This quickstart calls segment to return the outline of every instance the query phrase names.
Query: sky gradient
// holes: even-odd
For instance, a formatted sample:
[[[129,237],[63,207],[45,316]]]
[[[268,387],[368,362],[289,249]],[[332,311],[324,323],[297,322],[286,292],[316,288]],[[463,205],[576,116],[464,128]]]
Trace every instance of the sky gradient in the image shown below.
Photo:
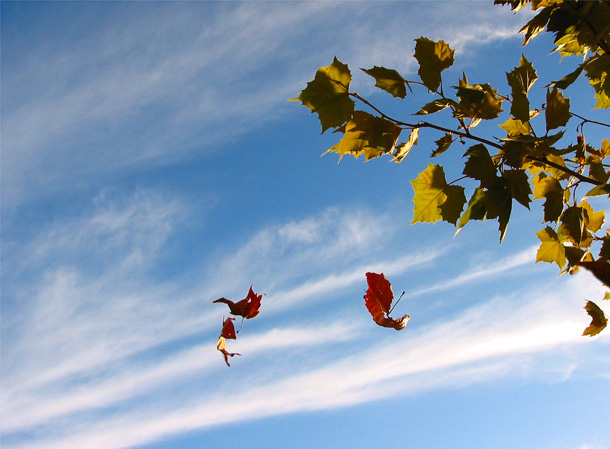
[[[423,35],[448,42],[456,51],[456,64],[446,76],[452,86],[464,71],[473,82],[490,82],[506,93],[506,75],[525,53],[539,71],[538,98],[542,103],[546,85],[557,77],[548,36],[523,49],[517,32],[527,16],[484,2],[1,2],[2,257],[1,446],[8,449],[214,448],[357,447],[610,449],[610,332],[590,339],[580,336],[590,320],[582,308],[588,298],[599,303],[605,289],[588,273],[559,277],[557,267],[534,263],[541,218],[539,203],[530,212],[516,204],[506,239],[500,247],[496,222],[471,223],[457,235],[448,223],[411,225],[413,192],[409,180],[426,167],[436,134],[420,135],[420,142],[403,164],[320,156],[338,136],[321,134],[318,119],[297,102],[289,102],[334,56],[351,66],[354,90],[403,115],[415,113],[427,95],[416,94],[409,110],[379,91],[358,67],[387,66],[416,79],[413,39]],[[403,332],[376,327],[364,305],[367,271],[384,272],[398,293],[406,292],[394,314],[412,316]],[[220,297],[243,299],[250,286],[264,295],[260,315],[248,321],[228,349],[242,354],[227,367],[215,347],[227,306],[210,302]],[[590,88],[582,83],[567,93],[589,118],[607,120],[607,112],[594,111]],[[459,176],[461,151],[440,161]],[[593,128],[586,137],[597,147],[604,136]],[[566,74],[572,62],[561,62]],[[482,128],[499,137],[500,130]]]

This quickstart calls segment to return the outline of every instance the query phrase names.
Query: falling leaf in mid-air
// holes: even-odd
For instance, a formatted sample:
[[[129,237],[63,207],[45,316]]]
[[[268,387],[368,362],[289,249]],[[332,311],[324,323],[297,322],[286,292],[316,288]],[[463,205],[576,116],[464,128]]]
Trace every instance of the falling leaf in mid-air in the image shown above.
[[[232,321],[236,318],[228,317],[224,322],[222,331],[217,343],[217,349],[222,353],[224,358],[227,365],[230,366],[228,358],[237,355],[241,355],[238,353],[231,353],[226,350],[226,339],[236,339],[236,332]]]
[[[247,319],[253,318],[258,315],[261,304],[262,294],[258,295],[254,292],[251,285],[247,297],[237,302],[234,302],[223,297],[212,302],[215,303],[224,303],[228,305],[231,315],[240,316]]]
[[[374,320],[378,325],[399,330],[403,329],[407,324],[410,318],[409,315],[405,315],[401,318],[397,319],[393,319],[389,315],[394,297],[391,285],[383,273],[379,274],[368,272],[366,275],[369,288],[364,297],[366,305]]]

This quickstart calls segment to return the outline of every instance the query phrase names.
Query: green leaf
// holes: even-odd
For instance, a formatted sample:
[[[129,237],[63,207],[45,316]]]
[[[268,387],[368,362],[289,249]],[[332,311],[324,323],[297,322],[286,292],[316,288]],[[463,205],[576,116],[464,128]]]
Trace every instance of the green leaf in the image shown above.
[[[437,165],[429,164],[426,170],[420,173],[416,179],[411,181],[415,192],[414,198],[414,217],[412,223],[421,222],[435,222],[442,220],[455,224],[466,201],[462,187],[449,185],[446,181],[443,168]]]
[[[471,220],[484,220],[486,213],[487,213],[486,204],[487,199],[486,192],[483,188],[477,188],[474,192],[468,203],[467,208],[460,218],[458,225],[458,232],[463,227]]]
[[[414,128],[411,132],[408,141],[403,143],[398,146],[392,160],[399,164],[407,156],[413,146],[417,144],[419,132],[420,128]]]
[[[374,78],[375,78],[376,82],[375,86],[389,93],[396,98],[406,98],[406,81],[396,70],[387,68],[374,66],[372,69],[360,69],[363,71]]]
[[[481,186],[487,188],[491,188],[496,181],[497,175],[497,170],[486,148],[483,144],[478,144],[469,148],[464,155],[464,157],[469,157],[464,166],[463,174],[481,182]]]
[[[440,206],[441,212],[442,220],[455,225],[460,217],[466,200],[464,192],[465,191],[464,187],[456,185],[449,185],[444,189],[444,193],[447,197],[444,203]]]
[[[541,261],[551,263],[556,263],[560,269],[564,267],[567,261],[564,244],[552,228],[547,226],[536,234],[541,242],[541,244],[537,252],[536,259],[536,263]]]
[[[532,64],[522,55],[520,59],[520,63],[519,67],[515,67],[512,71],[507,73],[507,80],[513,91],[523,94],[527,94],[530,88],[531,88],[538,78],[537,73]]]
[[[606,54],[589,59],[585,65],[586,75],[596,92],[595,97],[597,101],[595,108],[610,108],[610,55]]]
[[[510,140],[509,140],[504,143],[503,148],[504,155],[506,160],[506,163],[512,167],[517,168],[522,168],[526,157],[529,153],[529,149],[526,143]]]
[[[584,336],[588,335],[592,337],[598,334],[607,326],[608,320],[601,308],[591,301],[586,302],[585,309],[592,319],[591,324],[584,330],[583,335]]]
[[[515,67],[512,71],[507,73],[507,80],[512,90],[512,96],[513,100],[511,106],[511,114],[519,121],[526,122],[530,119],[529,102],[527,95],[529,90],[538,78],[535,70],[530,62],[522,55],[519,67]]]
[[[510,217],[512,209],[512,200],[511,191],[505,183],[503,178],[498,177],[496,182],[493,187],[487,191],[486,200],[487,218],[490,219],[498,218],[500,237],[500,243],[504,240],[507,231],[507,227]]]
[[[492,88],[489,84],[476,84],[471,86],[467,84],[467,80],[464,78],[457,87],[457,95],[460,99],[454,115],[457,117],[462,117],[486,119],[491,119],[495,118],[503,111],[501,107],[502,103],[502,99],[497,96],[496,90]]]
[[[605,216],[605,210],[595,211],[592,207],[588,202],[583,200],[580,204],[580,207],[582,207],[586,213],[586,221],[585,223],[588,230],[594,233],[600,230],[604,222]]]
[[[600,156],[602,159],[606,157],[610,156],[610,141],[609,139],[605,139],[602,141],[602,145],[599,151]]]
[[[414,115],[425,115],[435,113],[447,108],[452,105],[457,107],[457,103],[453,100],[444,98],[442,99],[438,99],[431,102],[427,104],[418,112]]]
[[[334,58],[333,63],[328,66],[319,68],[313,81],[309,82],[306,87],[295,100],[300,100],[303,105],[307,107],[313,112],[317,113],[322,127],[322,134],[328,129],[339,127],[346,123],[352,116],[354,109],[354,102],[348,95],[351,78],[350,72],[347,66]]]
[[[382,118],[374,116],[364,111],[355,111],[351,119],[345,126],[345,133],[339,144],[326,151],[339,153],[342,157],[347,154],[350,154],[357,158],[359,155],[364,154],[366,161],[387,153],[393,152],[402,129],[392,122]]]
[[[529,135],[531,131],[531,128],[528,122],[525,123],[518,119],[511,118],[504,123],[505,124],[498,125],[508,133],[508,135],[512,137],[522,135]]]
[[[511,196],[521,204],[529,209],[529,204],[532,200],[528,197],[532,193],[527,176],[523,170],[504,170],[502,175],[511,193]]]
[[[602,183],[607,182],[609,174],[604,167],[601,159],[595,155],[590,155],[586,157],[585,162],[589,167],[589,176],[594,179]]]
[[[441,83],[441,72],[451,66],[454,61],[454,51],[442,40],[436,42],[424,37],[416,38],[415,52],[414,56],[419,64],[418,74],[426,87],[432,92],[436,92]]]
[[[544,30],[548,22],[552,12],[553,8],[549,7],[545,8],[526,24],[519,32],[526,34],[522,45],[525,46],[533,38],[543,30]]]
[[[556,222],[559,218],[563,210],[564,202],[564,190],[558,180],[554,177],[550,177],[544,173],[540,173],[532,179],[534,186],[534,199],[546,199],[546,200],[543,206],[544,210],[544,222]]]
[[[565,271],[569,271],[571,267],[572,268],[577,266],[582,259],[586,253],[585,251],[577,247],[571,246],[564,246],[566,256],[568,263]]]
[[[547,132],[553,129],[566,125],[570,118],[570,108],[569,99],[564,98],[561,92],[556,87],[551,91],[547,89],[546,106],[545,114],[546,120],[546,126]]]
[[[578,68],[569,74],[565,76],[559,80],[550,84],[552,86],[554,86],[560,89],[565,89],[575,82],[584,70],[584,64],[581,64]]]
[[[450,133],[446,133],[443,137],[436,141],[435,142],[437,145],[437,149],[432,152],[431,157],[434,157],[438,156],[443,153],[450,147],[453,142],[452,133],[448,132]]]
[[[610,185],[608,184],[601,184],[603,185],[598,185],[586,193],[585,198],[589,197],[605,195],[610,195]]]
[[[586,237],[586,233],[588,218],[584,209],[584,208],[576,206],[571,206],[566,209],[561,216],[561,225],[560,229],[563,234],[570,237],[572,241],[575,245],[580,246],[582,242]]]

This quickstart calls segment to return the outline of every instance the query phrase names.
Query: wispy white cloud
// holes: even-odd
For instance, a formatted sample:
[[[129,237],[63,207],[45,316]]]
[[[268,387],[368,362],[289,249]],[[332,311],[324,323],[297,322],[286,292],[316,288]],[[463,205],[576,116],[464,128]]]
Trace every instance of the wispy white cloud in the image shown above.
[[[456,320],[437,324],[416,336],[394,334],[373,345],[368,344],[350,355],[312,370],[296,367],[299,372],[291,376],[279,376],[259,382],[249,382],[241,388],[232,383],[230,394],[224,387],[218,395],[206,395],[204,402],[194,401],[172,411],[156,412],[144,417],[140,412],[90,423],[86,431],[76,434],[68,432],[32,446],[28,444],[14,446],[22,449],[32,447],[54,447],[73,448],[86,446],[103,448],[128,447],[158,440],[181,432],[293,412],[350,406],[402,394],[420,393],[425,390],[468,385],[502,377],[527,374],[527,369],[536,369],[536,359],[522,357],[529,354],[544,353],[555,348],[587,344],[591,340],[580,337],[583,321],[575,318],[570,306],[574,301],[556,301],[573,298],[576,291],[582,292],[583,285],[572,280],[559,287],[563,290],[544,293],[535,289],[530,293],[539,300],[516,300],[518,293],[511,298],[503,297],[467,311]],[[312,366],[301,356],[298,361],[307,367]],[[273,341],[267,336],[262,347]]]
[[[521,252],[502,259],[494,263],[477,266],[453,278],[438,282],[433,285],[408,292],[405,297],[413,297],[435,292],[448,290],[475,281],[482,279],[490,280],[499,275],[525,265],[534,263],[537,247],[531,247]]]
[[[51,393],[47,396],[37,394],[36,390],[26,391],[5,404],[12,412],[3,417],[2,432],[13,432],[41,424],[61,416],[86,410],[107,407],[118,402],[123,402],[166,385],[178,382],[183,378],[197,374],[196,376],[218,374],[224,369],[215,347],[215,341],[209,340],[203,343],[144,364],[136,363],[120,367],[118,372],[64,391]],[[282,351],[292,348],[331,344],[349,339],[354,330],[355,325],[342,322],[307,328],[275,328],[258,335],[251,336],[239,344],[240,350],[252,358],[263,352]]]
[[[219,331],[221,308],[201,305],[214,297],[214,292],[227,287],[225,266],[231,273],[230,291],[241,294],[248,282],[237,282],[252,275],[263,285],[272,277],[283,288],[294,282],[296,271],[303,280],[332,266],[339,257],[348,265],[359,259],[370,246],[385,241],[391,228],[383,225],[385,217],[368,215],[366,211],[327,210],[318,215],[261,230],[236,251],[238,258],[228,255],[219,272],[215,270],[216,261],[198,268],[189,268],[200,276],[200,281],[182,283],[180,279],[155,279],[153,275],[162,265],[166,242],[189,212],[184,203],[173,198],[141,190],[126,198],[99,197],[89,214],[58,221],[5,257],[4,279],[10,279],[12,287],[5,290],[3,300],[14,295],[15,306],[3,311],[2,394],[3,410],[13,410],[4,422],[9,429],[88,407],[101,407],[134,394],[173,370],[163,363],[142,373],[138,360],[160,346],[195,336],[202,337]],[[263,348],[279,348],[341,338],[350,333],[345,324],[336,323],[319,330],[277,329],[248,343],[247,351],[255,353]],[[208,342],[211,351],[189,350],[187,355],[176,355],[168,364],[184,365],[187,372],[207,366],[193,359],[216,351],[214,342]],[[331,275],[315,287],[317,294],[327,297],[337,290],[338,276]],[[266,314],[274,316],[274,302],[282,303],[281,295],[271,294],[265,300]],[[312,290],[306,280],[304,286],[288,289],[289,295],[303,297],[303,288]],[[272,273],[248,270],[250,266],[273,266]],[[345,287],[359,281],[352,272]],[[56,394],[69,386],[67,398]],[[123,364],[130,373],[128,379],[123,378]],[[299,306],[293,301],[291,309]]]
[[[259,231],[236,252],[247,261],[257,259],[262,266],[271,263],[278,287],[270,290],[263,305],[266,331],[248,322],[247,331],[229,349],[244,353],[238,364],[258,373],[256,382],[225,384],[220,373],[226,369],[214,345],[220,326],[220,308],[202,307],[201,298],[211,298],[206,285],[213,277],[208,276],[200,283],[182,285],[163,279],[154,282],[143,267],[160,264],[159,252],[185,212],[183,203],[143,191],[117,203],[108,198],[98,201],[89,216],[58,222],[33,240],[38,251],[25,251],[40,275],[30,278],[32,296],[15,326],[17,331],[3,341],[2,390],[3,432],[10,437],[26,430],[45,429],[43,439],[9,439],[6,447],[128,447],[189,430],[298,411],[340,407],[382,399],[385,395],[462,385],[500,375],[513,375],[512,358],[588,341],[579,337],[588,320],[585,315],[574,317],[575,299],[598,291],[575,277],[552,288],[529,288],[475,307],[448,321],[441,319],[417,331],[417,337],[410,330],[379,339],[368,316],[351,313],[341,316],[294,313],[315,298],[326,301],[341,298],[342,292],[363,283],[363,272],[373,268],[395,276],[414,270],[438,269],[440,249],[393,259],[388,257],[387,226],[379,226],[391,217],[371,216],[335,209]],[[441,285],[422,289],[419,293],[452,288],[516,270],[531,259],[531,249],[487,266],[459,273]],[[100,269],[91,272],[75,263],[92,252]],[[349,234],[351,222],[371,225],[365,236]],[[44,261],[65,249],[68,255],[47,269]],[[136,251],[145,249],[148,255],[126,264]],[[244,278],[240,271],[250,272],[248,263],[238,266],[233,275]],[[112,419],[98,413],[110,408],[118,410]],[[374,243],[386,250],[365,254]],[[234,256],[228,256],[226,267],[236,262]],[[371,325],[369,332],[361,332],[365,322]],[[314,268],[312,258],[317,255],[319,262]],[[301,276],[295,277],[293,261]],[[319,277],[320,270],[327,270],[327,276]],[[347,233],[337,245],[339,233]],[[342,258],[341,270],[334,262]]]
[[[327,64],[335,54],[347,59],[351,66],[386,65],[403,70],[413,70],[412,41],[419,33],[456,42],[458,49],[481,40],[505,39],[511,26],[510,14],[497,8],[477,7],[465,14],[461,4],[445,3],[442,9],[424,3],[384,4],[321,2],[300,2],[289,4],[263,2],[232,4],[168,4],[163,7],[142,4],[103,9],[109,20],[89,24],[90,33],[79,41],[35,50],[32,57],[25,56],[3,63],[3,83],[12,94],[3,97],[3,183],[4,207],[19,204],[22,199],[63,189],[68,181],[72,189],[89,184],[120,169],[141,170],[206,153],[271,120],[279,120],[288,106],[286,99],[294,97],[318,66]],[[83,25],[92,18],[80,7],[76,21],[66,27]],[[126,14],[134,7],[138,14]],[[117,22],[123,31],[117,33]]]

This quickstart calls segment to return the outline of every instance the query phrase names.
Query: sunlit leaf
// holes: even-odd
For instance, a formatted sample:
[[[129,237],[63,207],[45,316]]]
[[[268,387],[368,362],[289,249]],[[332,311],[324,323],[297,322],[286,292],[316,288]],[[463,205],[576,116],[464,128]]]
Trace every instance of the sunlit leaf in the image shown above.
[[[589,176],[597,181],[601,183],[606,183],[608,180],[609,174],[606,170],[601,160],[598,156],[594,155],[588,155],[585,160],[585,164],[589,165]]]
[[[565,76],[559,80],[550,84],[552,86],[554,86],[560,89],[565,89],[575,82],[584,70],[584,64],[581,64],[578,68],[569,74]]]
[[[397,98],[405,98],[406,94],[406,81],[396,70],[383,67],[374,66],[372,69],[360,69],[377,80],[375,86],[376,86]]]
[[[607,326],[608,320],[601,308],[600,308],[594,303],[590,301],[586,302],[585,309],[592,319],[591,324],[583,331],[583,336],[589,335],[590,336],[594,336],[598,334]]]
[[[437,148],[432,152],[431,156],[434,157],[438,156],[443,153],[450,147],[453,142],[453,137],[452,133],[446,133],[443,137],[436,141],[435,142],[437,146]]]
[[[595,108],[610,108],[610,57],[606,54],[595,58],[591,58],[585,65],[586,75],[595,90],[595,97],[597,102]]]
[[[443,99],[438,99],[431,102],[422,107],[422,109],[414,115],[425,115],[435,113],[445,109],[451,106],[457,106],[457,103],[453,100],[445,98],[441,98]]]
[[[382,155],[393,152],[402,129],[392,122],[382,118],[374,116],[364,111],[355,111],[352,118],[348,122],[345,127],[345,134],[339,143],[327,151],[340,153],[341,157],[347,154],[350,154],[357,158],[359,155],[364,154],[366,161]]]
[[[401,144],[397,148],[392,160],[399,164],[407,156],[413,146],[417,144],[418,140],[419,132],[420,128],[414,128],[411,132],[408,141]]]
[[[452,186],[447,183],[445,179],[444,170],[439,165],[429,164],[427,169],[420,173],[416,179],[411,181],[415,191],[414,202],[414,217],[412,223],[421,222],[435,222],[442,220],[455,224],[466,201],[463,188],[459,186]]]
[[[605,195],[610,195],[610,184],[603,184],[595,187],[586,193],[585,197],[591,197]]]
[[[458,231],[462,228],[471,220],[484,220],[487,212],[486,203],[487,199],[486,195],[486,191],[482,188],[477,188],[474,192],[468,203],[468,205],[466,209],[460,218],[458,225]]]
[[[533,38],[545,29],[550,17],[553,10],[552,8],[544,8],[519,31],[525,34],[523,45],[524,46]]]
[[[595,211],[590,204],[586,201],[582,201],[579,206],[582,207],[586,213],[587,220],[586,225],[588,230],[594,233],[601,229],[604,222],[605,214],[605,210]]]
[[[520,66],[507,73],[507,80],[512,90],[512,94],[511,115],[522,122],[527,122],[530,118],[529,102],[527,94],[531,87],[538,78],[535,70],[530,62],[522,55],[520,62]]]
[[[529,135],[531,131],[530,125],[526,121],[525,123],[517,119],[511,118],[503,124],[499,125],[499,127],[503,128],[508,134],[510,136]]]
[[[306,87],[295,100],[300,100],[303,105],[307,107],[313,112],[317,113],[322,127],[322,133],[331,128],[340,127],[350,119],[354,110],[354,102],[348,95],[351,79],[351,75],[347,66],[334,58],[333,63],[328,66],[319,68],[313,81],[309,82]]]
[[[441,72],[451,66],[454,61],[454,51],[442,40],[436,42],[424,37],[416,38],[415,52],[414,56],[417,60],[419,64],[418,73],[424,85],[432,92],[436,92],[441,83]]]
[[[552,228],[547,226],[547,227],[536,233],[541,243],[536,256],[536,263],[541,261],[551,263],[556,263],[560,269],[564,267],[567,261],[565,251],[564,245],[557,234]]]
[[[563,200],[564,189],[556,178],[550,177],[544,173],[540,173],[532,179],[534,187],[534,199],[544,199],[546,200],[543,206],[544,210],[544,222],[556,222],[559,218],[563,210],[564,203]]]
[[[460,86],[456,87],[457,91],[456,95],[461,99],[454,114],[458,117],[462,117],[486,119],[492,119],[497,117],[502,111],[502,98],[498,97],[496,90],[492,88],[489,84],[481,84],[467,85],[465,80],[460,82]]]
[[[610,156],[610,139],[603,139],[601,147],[599,151],[599,156],[603,159],[606,157]]]

